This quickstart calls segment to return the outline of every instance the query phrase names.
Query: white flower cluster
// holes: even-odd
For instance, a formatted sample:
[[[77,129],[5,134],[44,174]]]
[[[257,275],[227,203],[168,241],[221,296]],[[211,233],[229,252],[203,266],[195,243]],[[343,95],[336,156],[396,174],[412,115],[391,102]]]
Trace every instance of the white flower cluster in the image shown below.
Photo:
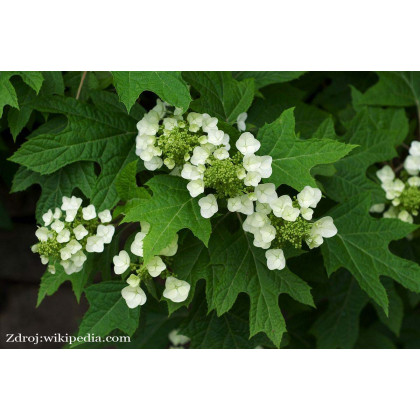
[[[414,217],[419,214],[420,202],[420,177],[418,176],[420,171],[420,142],[413,141],[409,150],[409,154],[404,162],[404,168],[407,174],[402,174],[401,178],[397,178],[392,168],[386,165],[375,173],[381,182],[381,188],[385,191],[386,197],[389,202],[388,208],[385,212],[386,204],[382,203],[373,205],[370,210],[373,213],[383,213],[383,218],[397,218],[408,223],[413,223]]]
[[[62,208],[49,209],[42,217],[44,226],[38,228],[35,234],[40,242],[32,246],[32,251],[40,254],[42,264],[49,264],[48,269],[53,275],[56,271],[55,262],[60,263],[68,275],[81,271],[87,258],[85,252],[103,252],[105,244],[110,244],[116,228],[108,223],[113,219],[108,209],[97,213],[94,205],[82,206],[82,198],[73,197],[62,197]]]
[[[253,209],[253,203],[243,224],[243,229],[255,235],[253,245],[266,250],[267,267],[271,270],[282,270],[286,265],[283,250],[278,247],[271,248],[272,244],[277,245],[288,242],[296,247],[300,247],[303,239],[310,249],[318,247],[323,243],[323,238],[330,238],[336,234],[337,230],[330,216],[324,217],[313,223],[308,222],[313,217],[313,212],[321,198],[321,190],[307,186],[297,195],[295,203],[289,195],[277,196],[275,184],[263,184],[255,187],[256,203],[256,210]],[[243,212],[244,208],[230,204],[230,210]]]
[[[159,252],[159,255],[153,257],[147,264],[143,264],[143,242],[151,226],[146,222],[141,222],[141,231],[137,233],[134,240],[131,245],[130,249],[131,253],[137,257],[139,262],[132,262],[129,253],[123,249],[119,254],[113,257],[114,271],[117,275],[123,274],[130,268],[131,273],[127,280],[128,286],[122,289],[122,295],[130,309],[146,303],[147,298],[145,292],[141,289],[140,284],[144,280],[160,276],[167,268],[167,267],[162,257],[170,257],[175,255],[178,249],[178,235],[176,235],[168,246]],[[166,278],[165,287],[163,294],[164,297],[174,302],[181,302],[187,299],[191,285],[168,274]]]

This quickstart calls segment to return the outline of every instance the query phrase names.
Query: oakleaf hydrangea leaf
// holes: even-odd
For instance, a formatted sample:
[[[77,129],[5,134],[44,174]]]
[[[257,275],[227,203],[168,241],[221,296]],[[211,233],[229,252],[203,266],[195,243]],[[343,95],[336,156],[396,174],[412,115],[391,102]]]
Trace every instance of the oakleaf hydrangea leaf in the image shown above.
[[[43,190],[37,203],[36,214],[37,221],[42,224],[42,215],[50,209],[62,206],[62,196],[71,196],[75,188],[80,189],[85,196],[89,197],[96,182],[96,178],[92,162],[76,162],[48,175],[41,175],[26,168],[21,166],[14,177],[11,192],[17,192],[22,191],[34,184],[39,184]]]
[[[119,198],[115,188],[115,180],[121,170],[128,163],[136,159],[134,151],[135,144],[134,139],[137,132],[135,119],[121,111],[117,107],[103,102],[100,108],[92,105],[82,103],[72,98],[55,96],[47,99],[41,97],[36,105],[36,109],[45,112],[67,115],[68,125],[61,131],[57,133],[44,133],[37,136],[24,143],[16,153],[12,156],[11,160],[43,175],[48,175],[67,165],[79,161],[95,161],[101,166],[101,172],[91,194],[91,202],[100,210],[112,207],[118,202]]]
[[[147,182],[147,186],[152,190],[153,194],[152,198],[147,200],[139,200],[137,205],[131,206],[126,213],[123,222],[138,222],[145,221],[151,224],[149,232],[144,240],[143,250],[145,262],[149,260],[160,251],[171,243],[176,233],[182,229],[187,228],[191,230],[197,238],[207,245],[211,231],[211,225],[208,219],[205,219],[201,216],[197,198],[192,198],[189,193],[186,187],[187,181],[179,177],[167,175],[157,175]]]
[[[210,310],[215,309],[219,317],[231,309],[240,293],[248,293],[250,300],[250,308],[249,317],[251,337],[262,331],[279,347],[283,335],[286,330],[286,325],[278,303],[278,295],[285,293],[301,303],[314,306],[309,285],[302,280],[288,269],[270,271],[267,266],[264,250],[254,247],[250,236],[241,229],[235,234],[231,235],[226,231],[222,236],[212,235],[209,246],[212,268],[214,270],[212,292],[206,292]]]
[[[402,222],[396,219],[376,219],[369,215],[370,196],[363,197],[356,197],[334,208],[330,213],[338,230],[337,235],[330,239],[322,246],[322,250],[327,271],[330,275],[339,268],[343,267],[350,271],[357,280],[361,288],[388,314],[388,297],[385,289],[380,280],[380,276],[388,276],[410,290],[419,293],[420,289],[420,266],[415,263],[396,256],[389,251],[389,241],[400,239],[417,229],[417,225]]]
[[[378,83],[370,88],[359,98],[358,103],[361,104],[370,105],[391,106],[402,107],[415,106],[420,107],[420,72],[412,71],[378,71],[379,79]]]
[[[198,112],[207,113],[224,121],[231,123],[235,123],[239,114],[248,110],[254,98],[254,79],[247,79],[240,82],[234,79],[230,72],[213,72],[184,72],[183,77],[189,83],[200,93],[200,98],[195,100],[191,104],[191,109]]]
[[[342,276],[333,278],[331,282],[331,290],[328,296],[329,305],[326,311],[320,315],[311,330],[317,338],[317,348],[353,348],[357,340],[359,332],[359,320],[361,312],[368,302],[368,297],[359,287],[356,280],[348,273],[340,272]]]
[[[308,185],[316,188],[316,182],[310,172],[311,168],[317,165],[335,162],[346,155],[356,146],[343,144],[334,140],[326,139],[316,139],[304,140],[296,138],[295,129],[295,121],[292,108],[283,112],[279,118],[271,124],[267,124],[259,130],[257,138],[261,141],[260,155],[271,155],[273,159],[272,165],[273,173],[269,180],[279,186],[282,184],[286,184],[298,190],[301,190]]]
[[[290,81],[298,78],[306,72],[300,71],[237,71],[232,73],[236,79],[241,80],[253,78],[255,82],[255,88],[259,89],[266,86],[271,84],[282,83]]]
[[[44,79],[42,73],[34,71],[19,72],[5,71],[0,71],[0,118],[2,117],[3,109],[5,105],[9,105],[12,107],[19,109],[19,105],[18,100],[15,89],[10,81],[10,78],[17,75],[21,77],[25,83],[38,93],[42,85]]]
[[[135,102],[143,91],[151,91],[157,94],[163,100],[174,106],[181,108],[185,111],[188,109],[191,99],[187,85],[183,80],[179,71],[113,71],[114,85],[121,100],[129,113]]]
[[[333,177],[322,178],[322,183],[330,197],[337,201],[343,202],[356,195],[369,193],[375,203],[384,202],[384,193],[379,183],[369,179],[366,175],[367,169],[376,162],[386,161],[396,156],[396,146],[403,142],[408,132],[408,122],[404,110],[390,109],[384,109],[365,107],[358,113],[349,124],[348,129],[342,140],[347,145],[361,145],[348,156],[334,164],[336,171]]]
[[[78,336],[85,336],[88,334],[92,334],[103,337],[107,335],[112,331],[117,329],[131,336],[134,333],[138,326],[140,314],[140,308],[129,309],[120,292],[124,286],[123,282],[115,281],[108,281],[95,284],[86,288],[85,293],[90,306],[83,319],[79,327]]]

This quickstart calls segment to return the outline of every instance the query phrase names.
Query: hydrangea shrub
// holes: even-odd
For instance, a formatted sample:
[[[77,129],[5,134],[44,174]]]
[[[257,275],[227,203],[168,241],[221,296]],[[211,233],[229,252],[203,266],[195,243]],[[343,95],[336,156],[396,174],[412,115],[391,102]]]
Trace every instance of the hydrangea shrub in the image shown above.
[[[419,242],[420,170],[419,113],[412,109],[420,100],[414,96],[402,104],[393,96],[392,83],[403,83],[397,72],[386,84],[387,74],[324,74],[297,72],[90,72],[84,75],[75,72],[1,72],[0,79],[8,85],[12,100],[0,102],[3,118],[17,144],[10,161],[18,165],[11,192],[22,191],[38,183],[42,189],[37,206],[33,251],[47,267],[40,284],[38,304],[69,280],[78,299],[85,294],[90,306],[80,325],[78,335],[129,334],[132,338],[131,347],[211,348],[348,347],[390,347],[403,345],[405,314],[418,308],[420,292]],[[409,79],[420,81],[420,76],[414,72]]]

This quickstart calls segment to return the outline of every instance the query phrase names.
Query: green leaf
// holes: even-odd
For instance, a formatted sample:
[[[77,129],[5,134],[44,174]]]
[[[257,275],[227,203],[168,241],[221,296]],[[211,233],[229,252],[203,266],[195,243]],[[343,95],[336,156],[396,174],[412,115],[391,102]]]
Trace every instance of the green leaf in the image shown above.
[[[57,133],[42,133],[26,142],[21,147],[9,160],[16,162],[44,175],[48,175],[69,164],[80,161],[95,161],[101,166],[101,172],[93,189],[90,196],[91,202],[100,210],[113,207],[119,200],[115,185],[116,178],[127,163],[137,159],[134,152],[136,129],[136,120],[121,111],[114,105],[103,102],[100,107],[79,102],[74,99],[56,96],[48,98],[38,98],[35,109],[45,112],[67,115],[68,125],[61,131]]]
[[[364,108],[357,114],[349,124],[348,129],[342,140],[347,145],[360,145],[351,154],[335,164],[336,174],[332,177],[320,179],[329,197],[337,201],[344,202],[350,197],[368,193],[372,198],[373,204],[385,201],[384,193],[378,181],[370,180],[366,175],[367,169],[376,162],[386,161],[396,156],[396,146],[403,142],[408,132],[408,123],[404,110],[369,108]]]
[[[278,295],[285,293],[301,303],[314,306],[309,286],[286,267],[280,271],[276,270],[270,271],[267,267],[265,251],[252,245],[252,239],[241,229],[235,234],[231,235],[228,231],[216,232],[212,236],[209,245],[210,255],[213,272],[212,282],[208,281],[206,293],[209,306],[209,310],[216,309],[217,315],[221,316],[230,310],[241,292],[248,294],[250,299],[250,309],[249,316],[251,337],[262,331],[279,347],[283,335],[286,330],[286,325],[278,303]],[[217,230],[223,229],[222,225]]]
[[[63,196],[71,196],[76,187],[87,197],[91,196],[92,189],[95,185],[96,181],[94,170],[93,162],[77,162],[62,168],[50,175],[41,175],[24,167],[19,168],[14,177],[11,192],[13,193],[25,190],[34,184],[39,184],[43,190],[37,203],[36,214],[37,221],[41,223],[42,219],[42,215],[50,209],[57,207],[61,207]]]
[[[88,334],[94,334],[101,337],[108,335],[112,331],[118,329],[131,336],[138,327],[140,312],[140,308],[130,309],[121,295],[121,291],[125,285],[122,281],[109,281],[95,284],[86,288],[85,293],[90,306],[83,319],[79,327],[78,336],[85,336]]]
[[[370,201],[369,195],[364,197],[356,197],[334,208],[330,213],[338,230],[337,235],[327,240],[322,248],[326,268],[329,275],[342,266],[350,271],[357,280],[361,288],[388,314],[388,297],[385,288],[380,281],[380,276],[388,276],[410,290],[420,293],[420,266],[393,254],[388,249],[390,241],[400,239],[416,229],[416,225],[405,223],[395,219],[375,219],[369,215]]]
[[[331,290],[328,296],[329,302],[327,310],[319,316],[314,325],[312,331],[317,339],[317,348],[353,348],[357,340],[359,332],[359,320],[361,312],[368,302],[368,297],[360,288],[355,279],[348,275],[341,275],[340,277],[336,276],[331,285]]]
[[[299,191],[308,185],[316,188],[316,183],[310,171],[315,165],[331,163],[335,162],[350,152],[356,146],[352,145],[348,145],[329,139],[318,139],[302,140],[297,138],[295,132],[295,121],[292,108],[283,112],[279,118],[271,124],[267,124],[259,130],[257,137],[262,144],[258,154],[265,155],[271,155],[273,159],[272,165],[273,173],[269,180],[277,186],[284,184],[288,185]]]
[[[146,199],[150,197],[150,196],[146,189],[137,186],[136,177],[139,164],[140,160],[135,160],[126,165],[120,172],[117,177],[115,185],[118,194],[121,199],[127,201],[133,199]]]
[[[114,80],[114,84],[120,99],[124,104],[129,113],[135,102],[143,91],[151,91],[157,94],[163,100],[174,106],[181,108],[185,111],[188,109],[191,99],[188,88],[181,76],[181,72],[177,71],[114,71],[112,73]]]
[[[241,80],[252,78],[255,80],[255,88],[259,89],[268,85],[278,83],[282,83],[290,81],[298,78],[306,72],[303,71],[237,71],[232,73],[236,79]]]
[[[239,114],[248,110],[254,98],[254,83],[253,79],[249,79],[239,82],[233,78],[230,72],[184,72],[183,77],[189,83],[200,93],[200,98],[195,100],[191,104],[191,109],[198,112],[207,113],[230,123],[235,123]]]
[[[53,295],[64,282],[68,280],[72,283],[72,288],[78,302],[80,301],[80,298],[86,284],[93,269],[93,262],[94,256],[88,253],[88,258],[84,265],[83,270],[78,273],[75,273],[71,275],[67,275],[64,271],[63,267],[59,264],[56,264],[56,273],[52,274],[46,271],[42,277],[40,287],[38,292],[37,307],[39,306],[45,297]]]
[[[211,231],[211,225],[208,219],[205,219],[201,216],[197,198],[192,198],[189,193],[186,187],[187,181],[181,178],[169,175],[156,175],[145,184],[153,191],[153,198],[146,200],[140,200],[128,209],[122,222],[138,222],[145,221],[151,224],[150,230],[144,241],[144,258],[146,262],[156,255],[172,241],[176,233],[182,229],[187,228],[191,230],[197,238],[207,245]]]
[[[248,319],[249,305],[242,301],[238,301],[230,311],[218,317],[214,310],[207,314],[207,305],[203,298],[190,313],[187,320],[181,326],[181,333],[189,337],[191,340],[190,348],[213,349],[230,349],[253,348],[263,343],[270,347],[270,342],[260,334],[252,338],[249,338],[249,323]]]
[[[392,106],[401,107],[416,106],[420,108],[420,72],[414,71],[378,71],[379,79],[378,83],[373,86],[364,93],[360,98],[358,102],[360,104],[369,105]]]

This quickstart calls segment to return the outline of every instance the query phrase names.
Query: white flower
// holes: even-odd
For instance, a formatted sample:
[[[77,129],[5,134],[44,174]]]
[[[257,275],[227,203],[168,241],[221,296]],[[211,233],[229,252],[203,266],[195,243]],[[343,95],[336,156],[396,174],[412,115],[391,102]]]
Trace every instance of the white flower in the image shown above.
[[[49,265],[47,269],[48,269],[48,270],[51,274],[55,274],[56,273],[56,269],[54,265]]]
[[[409,151],[409,154],[413,156],[420,156],[420,142],[418,141],[412,141]]]
[[[209,218],[213,216],[218,210],[218,206],[217,201],[214,195],[210,194],[206,196],[201,198],[198,202],[198,203],[200,207],[200,212],[203,218]]]
[[[193,112],[192,112],[188,114],[187,119],[187,120],[189,124],[189,131],[193,132],[197,132],[202,127],[203,119],[201,114]]]
[[[185,281],[176,278],[171,276],[166,279],[165,285],[165,289],[163,293],[164,297],[172,301],[177,303],[185,301],[187,299],[190,289],[190,284]]]
[[[320,200],[322,195],[321,191],[317,188],[313,188],[309,186],[305,186],[303,190],[299,193],[297,195],[297,200],[300,206],[300,207],[305,208],[316,208],[316,207]]]
[[[145,292],[138,286],[134,287],[130,286],[126,286],[126,287],[122,289],[121,294],[122,296],[125,300],[127,305],[130,309],[134,309],[138,306],[142,306],[146,303],[147,299]]]
[[[71,258],[72,254],[71,250],[66,246],[60,250],[60,256],[62,261],[65,261]]]
[[[61,209],[59,208],[55,208],[55,210],[53,216],[54,219],[59,219],[61,217],[62,213]]]
[[[156,138],[155,136],[151,135],[138,135],[136,138],[136,154],[140,155],[141,152],[148,149],[155,144]]]
[[[187,184],[187,188],[190,193],[191,197],[196,197],[204,192],[204,181],[201,179],[197,179],[193,181],[191,181]]]
[[[376,172],[377,177],[381,180],[382,183],[389,181],[392,181],[395,177],[395,176],[394,172],[390,166],[387,165],[385,166]]]
[[[269,203],[271,208],[272,208],[273,212],[276,217],[282,217],[283,212],[286,207],[291,207],[293,206],[292,199],[287,195],[283,195]]]
[[[177,127],[178,123],[176,119],[168,117],[169,118],[164,118],[163,121],[164,126],[165,130],[169,130],[170,131]]]
[[[408,177],[407,183],[408,181],[409,186],[416,187],[420,187],[420,177],[416,176],[414,176],[409,178]]]
[[[265,255],[267,260],[267,266],[269,270],[281,270],[285,267],[286,263],[283,251],[280,249],[271,249],[267,251],[266,251]]]
[[[221,130],[216,129],[212,129],[208,131],[208,141],[209,143],[214,145],[215,146],[219,146],[223,144],[224,135],[225,133]]]
[[[266,214],[266,215],[270,214],[272,210],[268,203],[262,203],[259,201],[257,201],[256,204],[256,211],[260,213]]]
[[[190,160],[190,162],[194,165],[205,164],[206,161],[209,156],[209,155],[208,151],[204,148],[200,146],[196,146],[193,151],[193,154]]]
[[[401,202],[399,198],[396,198],[392,200],[392,205],[396,207],[400,205]]]
[[[316,234],[311,232],[307,238],[305,240],[309,248],[311,249],[319,247],[323,242],[323,238],[320,234]]]
[[[297,219],[300,213],[300,210],[297,208],[290,206],[285,206],[282,212],[282,218],[285,220],[293,222],[294,221]]]
[[[203,177],[202,172],[201,174],[197,167],[192,165],[189,163],[185,163],[181,172],[181,177],[188,180],[193,180],[202,179]]]
[[[271,183],[266,183],[268,184],[261,184],[256,186],[254,192],[256,193],[257,199],[260,203],[269,203],[276,199],[277,195],[275,185]]]
[[[405,187],[405,185],[400,179],[396,179],[393,181],[388,181],[383,183],[382,186],[386,193],[386,198],[390,200],[392,200],[400,196]]]
[[[82,199],[77,197],[73,196],[70,198],[63,196],[62,200],[62,204],[61,208],[63,211],[72,210],[78,210],[82,203]]]
[[[398,217],[401,221],[409,223],[413,223],[413,217],[405,210],[403,210],[399,212]]]
[[[271,176],[272,172],[272,157],[270,156],[261,156],[260,159],[260,167],[258,168],[258,172],[259,172],[262,178],[268,178]]]
[[[381,213],[383,212],[385,208],[385,204],[381,203],[373,205],[372,205],[369,211],[372,213]]]
[[[237,149],[244,155],[253,154],[258,151],[261,145],[259,141],[251,134],[251,133],[247,132],[241,135],[237,141],[236,144]]]
[[[112,221],[112,216],[110,210],[106,209],[98,213],[98,216],[101,222],[104,223],[108,223]]]
[[[67,275],[70,275],[77,272],[81,271],[82,267],[83,266],[78,267],[74,264],[72,260],[63,260],[59,262],[63,267]]]
[[[147,148],[141,149],[136,148],[136,154],[145,162],[151,161],[153,159],[154,155],[154,150],[152,146],[148,146]]]
[[[160,158],[156,156],[152,156],[154,157],[148,161],[146,161],[145,160],[144,165],[147,170],[154,171],[161,168],[163,164],[163,160]]]
[[[82,246],[77,240],[73,239],[66,245],[66,248],[68,248],[72,255],[75,254],[82,249]]]
[[[80,224],[74,228],[73,231],[74,234],[77,240],[81,240],[82,239],[89,233],[88,230],[82,225]]]
[[[221,160],[223,160],[229,158],[229,154],[228,150],[224,147],[221,147],[214,151],[213,155],[216,159]]]
[[[31,246],[31,250],[33,253],[37,253],[39,248],[39,244],[38,243]]]
[[[226,133],[224,133],[224,138],[223,136],[222,144],[227,151],[229,151],[231,147],[230,144],[230,136]]]
[[[45,256],[41,255],[40,258],[41,256],[41,263],[44,265],[48,264],[49,260],[49,258]]]
[[[83,219],[86,220],[91,220],[95,218],[96,218],[96,213],[95,206],[91,204],[91,205],[88,206],[82,209]]]
[[[261,180],[261,174],[260,176],[259,172],[256,172],[250,171],[252,172],[248,172],[244,180],[244,184],[247,186],[252,186],[256,187],[259,183]]]
[[[169,245],[159,252],[159,255],[166,256],[170,257],[175,255],[178,249],[178,235],[176,234],[174,238]]]
[[[256,228],[260,228],[264,226],[264,225],[268,223],[268,219],[266,215],[262,213],[254,212],[253,214],[249,215],[246,219],[248,224],[253,227]]]
[[[171,342],[174,346],[182,346],[186,344],[190,341],[190,338],[186,336],[179,334],[179,330],[173,330],[169,333],[168,337]]]
[[[156,105],[153,109],[158,114],[159,118],[160,119],[161,119],[165,116],[166,112],[166,106],[164,102],[157,98]]]
[[[240,211],[240,210],[242,207],[241,196],[236,196],[238,197],[229,198],[227,201],[227,206],[229,211],[232,212]]]
[[[146,234],[147,233],[142,232],[138,232],[140,233],[137,233],[133,242],[130,249],[133,254],[138,256],[143,257],[143,239],[145,238]]]
[[[68,242],[70,239],[70,231],[67,229],[63,229],[58,234],[56,238],[57,242],[62,243]]]
[[[35,234],[37,237],[39,241],[44,242],[48,240],[50,233],[49,229],[45,227],[41,227],[36,230]]]
[[[246,177],[246,172],[244,168],[239,168],[237,171],[237,175],[238,179],[242,180],[243,179]]]
[[[54,218],[53,219],[53,214],[51,209],[49,209],[46,213],[42,215],[42,218],[44,222],[44,225],[47,226],[52,222]]]
[[[70,209],[66,211],[66,215],[65,220],[66,222],[70,222],[74,221],[75,218],[77,214],[78,210],[72,210]]]
[[[100,224],[99,226],[98,224],[96,235],[100,237],[102,237],[104,244],[109,244],[112,240],[115,231],[115,227],[112,225],[104,225]]]
[[[115,274],[119,275],[123,273],[129,268],[130,264],[130,259],[129,255],[125,250],[121,250],[117,256],[116,254],[113,258],[114,270]],[[88,240],[90,239],[92,238],[88,238]]]
[[[59,233],[64,229],[65,225],[63,221],[56,219],[51,225],[51,229],[58,233]]]
[[[383,217],[386,218],[397,218],[398,214],[396,208],[391,206],[388,210],[383,213]]]
[[[140,282],[140,278],[136,275],[135,274],[131,274],[126,281],[131,287],[135,287],[139,286]]]
[[[419,173],[420,167],[420,156],[413,156],[409,155],[405,160],[404,165],[404,167],[409,174],[412,175],[416,175]]]
[[[243,157],[243,164],[244,168],[248,171],[257,171],[259,168],[261,164],[261,159],[260,157],[253,154],[250,154]]]
[[[276,235],[276,231],[275,227],[270,224],[266,224],[260,228],[259,233],[261,236],[262,241],[267,243],[272,241],[274,240]]]
[[[246,130],[246,126],[245,122],[248,116],[246,112],[242,112],[244,113],[239,114],[237,118],[237,125],[239,132],[244,131]]]
[[[86,251],[91,253],[93,252],[102,253],[104,249],[104,245],[103,238],[96,235],[94,235],[87,238],[86,249]]]
[[[204,132],[208,132],[208,131],[213,129],[217,129],[217,125],[218,121],[217,118],[213,117],[210,117],[210,115],[205,113],[206,114],[202,114],[202,129]]]
[[[300,213],[305,220],[311,220],[313,216],[314,210],[310,208],[301,208],[300,211]]]
[[[311,230],[311,235],[320,235],[324,238],[330,238],[337,234],[337,229],[334,224],[333,221],[332,217],[328,216],[326,216],[313,223]]]
[[[239,212],[244,214],[247,215],[251,215],[254,211],[254,206],[253,202],[247,194],[246,194],[241,197],[241,202],[242,206],[240,210],[238,210]]]
[[[140,135],[146,134],[147,135],[155,135],[159,129],[159,114],[155,111],[151,110],[147,115],[146,113],[142,120],[139,121],[136,126],[138,130]]]
[[[154,256],[147,265],[146,267],[149,273],[152,277],[156,277],[158,276],[165,270],[166,266],[165,264],[159,256]]]
[[[80,250],[71,257],[71,259],[73,263],[76,267],[82,267],[87,258],[85,254]]]

